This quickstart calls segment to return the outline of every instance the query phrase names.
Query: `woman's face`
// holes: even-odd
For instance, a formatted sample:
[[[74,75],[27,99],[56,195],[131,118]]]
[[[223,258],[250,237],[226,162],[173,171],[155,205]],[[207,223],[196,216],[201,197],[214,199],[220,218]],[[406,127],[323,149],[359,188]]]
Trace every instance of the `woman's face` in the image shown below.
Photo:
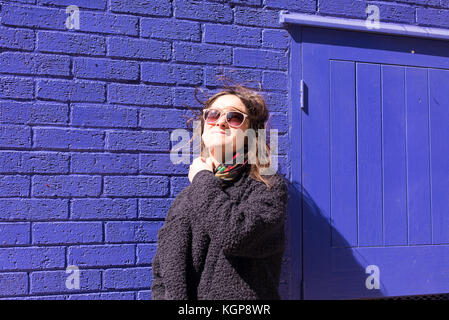
[[[225,151],[228,155],[230,151],[234,152],[241,149],[244,144],[244,133],[249,127],[249,121],[247,117],[239,128],[235,128],[228,125],[225,115],[227,111],[239,111],[247,115],[247,110],[245,106],[237,96],[231,94],[227,94],[217,98],[208,109],[216,109],[221,112],[220,117],[215,124],[210,124],[204,123],[204,128],[202,138],[205,145],[210,151],[214,155],[220,154],[224,155]]]

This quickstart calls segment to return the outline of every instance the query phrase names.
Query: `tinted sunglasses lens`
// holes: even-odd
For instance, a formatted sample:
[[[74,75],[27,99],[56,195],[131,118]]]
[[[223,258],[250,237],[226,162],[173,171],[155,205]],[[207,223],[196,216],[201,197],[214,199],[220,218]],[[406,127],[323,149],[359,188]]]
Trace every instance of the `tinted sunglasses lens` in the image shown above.
[[[227,121],[229,125],[234,126],[239,126],[243,123],[244,119],[244,115],[242,113],[236,112],[228,112],[227,117]]]
[[[207,123],[214,123],[219,119],[220,115],[220,113],[215,110],[206,110],[205,113],[205,119]]]

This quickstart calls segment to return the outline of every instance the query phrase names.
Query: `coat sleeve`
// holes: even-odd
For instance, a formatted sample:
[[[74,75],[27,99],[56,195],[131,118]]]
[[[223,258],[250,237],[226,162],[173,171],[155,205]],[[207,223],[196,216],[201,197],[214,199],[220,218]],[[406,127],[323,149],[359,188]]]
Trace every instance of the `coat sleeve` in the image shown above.
[[[152,295],[152,300],[165,300],[178,299],[182,300],[187,298],[187,294],[184,285],[185,281],[183,272],[185,260],[184,258],[186,247],[186,241],[188,241],[188,233],[190,229],[185,225],[189,219],[187,214],[182,208],[184,203],[187,199],[185,195],[188,193],[188,188],[184,188],[176,197],[167,214],[165,220],[163,227],[158,230],[158,246],[154,257],[152,261],[152,269],[153,279],[151,287]],[[175,268],[174,264],[180,268]]]
[[[209,170],[202,170],[195,175],[191,185],[192,190],[191,197],[197,209],[193,214],[193,222],[201,225],[212,241],[219,241],[225,255],[258,258],[262,258],[284,251],[284,227],[288,196],[287,184],[281,175],[272,175],[272,185],[269,190],[263,182],[253,183],[246,200],[239,202],[234,201],[222,188],[221,182]]]

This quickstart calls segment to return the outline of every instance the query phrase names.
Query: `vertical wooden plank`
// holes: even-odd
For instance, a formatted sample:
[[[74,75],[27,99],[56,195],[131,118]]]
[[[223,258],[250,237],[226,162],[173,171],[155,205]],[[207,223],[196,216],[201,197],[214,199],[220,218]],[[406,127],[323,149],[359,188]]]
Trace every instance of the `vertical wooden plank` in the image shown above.
[[[358,195],[358,208],[359,246],[379,246],[383,244],[382,187],[381,152],[381,80],[380,65],[364,63],[356,63],[357,106],[357,151],[358,185],[357,189]]]
[[[405,68],[401,66],[396,66],[384,65],[382,68],[382,135],[383,139],[382,143],[383,165],[383,201],[384,223],[384,241],[385,245],[407,245],[407,193],[406,149],[405,90]]]
[[[356,176],[355,129],[355,63],[344,61],[331,61],[330,66],[331,71],[330,88],[330,144],[331,166],[331,222],[333,227],[332,232],[332,246],[357,246]],[[345,239],[346,243],[341,242],[342,237]],[[338,231],[341,236],[334,234]]]
[[[430,144],[431,158],[431,203],[433,232],[433,243],[438,244],[449,243],[449,70],[445,70],[429,69],[429,84],[430,130],[431,140]]]
[[[406,128],[407,134],[407,189],[409,240],[409,244],[431,244],[430,191],[429,134],[427,74],[427,69],[421,68],[407,67],[405,71],[406,75],[406,116],[407,124]]]
[[[303,55],[306,62],[302,65],[308,100],[306,108],[302,112],[302,148],[303,216],[304,292],[304,299],[310,299],[322,295],[327,296],[326,292],[328,285],[327,280],[332,273],[330,261],[331,236],[330,219],[330,182],[329,139],[329,105],[330,101],[329,92],[329,49],[325,46],[315,43],[317,30],[312,28],[303,28]]]

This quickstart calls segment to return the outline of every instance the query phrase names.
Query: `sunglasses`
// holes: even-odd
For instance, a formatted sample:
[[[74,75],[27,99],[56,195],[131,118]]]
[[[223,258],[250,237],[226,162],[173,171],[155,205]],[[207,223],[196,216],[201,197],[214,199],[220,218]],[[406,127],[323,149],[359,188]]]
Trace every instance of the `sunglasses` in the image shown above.
[[[227,111],[229,112],[225,112],[225,117],[226,121],[230,127],[236,128],[240,127],[248,116],[249,115],[236,111]],[[215,124],[220,118],[222,114],[223,113],[219,110],[215,109],[204,109],[203,111],[203,115],[204,119],[207,124]]]

